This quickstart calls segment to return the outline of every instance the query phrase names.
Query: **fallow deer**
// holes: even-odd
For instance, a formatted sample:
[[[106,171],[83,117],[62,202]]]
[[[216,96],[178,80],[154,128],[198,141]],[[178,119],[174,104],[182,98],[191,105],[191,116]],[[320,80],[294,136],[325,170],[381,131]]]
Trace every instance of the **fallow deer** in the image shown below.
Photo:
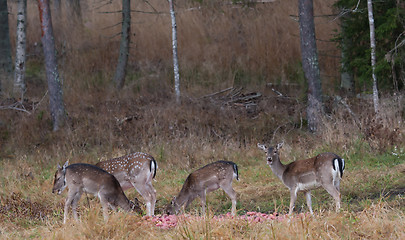
[[[333,153],[322,153],[312,158],[301,160],[297,160],[284,166],[280,161],[279,152],[284,143],[280,143],[275,147],[268,147],[265,145],[258,143],[258,148],[264,150],[266,154],[268,164],[274,173],[290,191],[290,198],[289,214],[292,214],[298,192],[302,191],[305,193],[307,204],[311,214],[313,214],[311,198],[311,190],[322,187],[333,197],[336,203],[336,211],[338,211],[340,207],[340,200],[341,196],[340,191],[340,181],[343,176],[345,165],[344,159]]]
[[[232,181],[234,178],[239,181],[238,168],[234,162],[228,161],[216,161],[218,162],[211,163],[195,171],[188,176],[178,196],[173,199],[166,209],[166,213],[170,215],[173,214],[177,214],[179,209],[185,204],[185,209],[196,197],[200,198],[202,206],[202,213],[205,214],[206,198],[206,194],[220,188],[224,190],[227,195],[231,198],[232,204],[232,215],[236,215],[236,193],[232,187]]]
[[[156,192],[152,185],[152,179],[156,176],[157,164],[155,160],[151,155],[145,153],[139,152],[134,153],[105,161],[99,162],[95,165],[114,175],[119,182],[123,190],[125,191],[131,188],[135,188],[141,196],[145,199],[146,203],[146,214],[150,216],[154,215],[154,212],[156,200]]]
[[[66,187],[68,188],[68,196],[65,202],[64,211],[64,223],[66,223],[69,208],[71,205],[74,218],[78,220],[77,210],[78,202],[84,192],[92,194],[99,197],[103,210],[103,217],[106,222],[108,219],[108,209],[109,205],[114,211],[117,206],[128,212],[135,209],[136,205],[126,197],[119,183],[114,176],[103,170],[93,165],[83,163],[69,164],[67,160],[66,162],[61,168],[59,164],[56,172],[53,186],[52,193],[56,193],[61,194]]]

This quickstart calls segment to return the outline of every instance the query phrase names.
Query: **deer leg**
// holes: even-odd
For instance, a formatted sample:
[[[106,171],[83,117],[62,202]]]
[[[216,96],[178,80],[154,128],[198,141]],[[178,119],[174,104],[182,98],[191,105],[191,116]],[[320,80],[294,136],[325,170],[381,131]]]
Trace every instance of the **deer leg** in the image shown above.
[[[78,201],[80,198],[81,194],[79,189],[77,189],[71,188],[70,190],[69,188],[68,196],[66,199],[64,209],[64,224],[65,224],[68,217],[68,213],[69,207],[72,207],[73,217],[74,215],[75,220],[78,220],[77,212],[76,210]]]
[[[156,198],[156,195],[154,191],[150,191],[149,188],[146,183],[140,183],[133,181],[131,181],[131,182],[134,187],[138,192],[144,199],[146,203],[146,208],[147,216],[152,216],[153,212],[152,211],[152,201],[154,207],[154,202]]]
[[[293,212],[294,206],[295,206],[295,202],[297,198],[297,195],[298,189],[291,189],[290,192],[290,199],[289,214],[290,216]]]
[[[184,213],[185,211],[191,203],[192,202],[193,202],[196,197],[197,196],[193,193],[194,194],[190,194],[185,204],[183,210],[184,208]]]
[[[340,193],[337,189],[335,185],[331,184],[323,184],[323,186],[328,193],[333,197],[336,203],[336,210],[337,212],[340,208]]]
[[[206,213],[206,190],[205,190],[199,195],[200,199],[202,208],[202,214],[200,215],[205,215]]]
[[[154,211],[156,202],[156,191],[153,187],[151,183],[152,182],[150,182],[146,184],[148,190],[151,197],[149,213],[150,216],[154,215]]]
[[[73,215],[75,220],[78,221],[78,217],[77,210],[78,203],[81,197],[82,193],[82,191],[80,190],[74,194],[71,204],[72,204],[72,209]]]
[[[236,214],[237,194],[234,190],[231,185],[227,186],[223,186],[222,188],[225,192],[230,198],[232,202],[232,208],[231,212],[232,216],[235,216]]]
[[[73,199],[69,196],[66,199],[64,209],[64,219],[63,223],[65,224],[68,217],[68,210],[71,205],[71,203]]]
[[[312,205],[311,196],[311,191],[306,191],[305,194],[308,208],[309,208],[311,214],[313,215]]]
[[[107,197],[100,193],[99,192],[98,196],[100,200],[101,206],[102,204],[103,215],[104,221],[108,222],[108,207],[109,205],[112,206],[112,204],[109,204],[108,199]]]

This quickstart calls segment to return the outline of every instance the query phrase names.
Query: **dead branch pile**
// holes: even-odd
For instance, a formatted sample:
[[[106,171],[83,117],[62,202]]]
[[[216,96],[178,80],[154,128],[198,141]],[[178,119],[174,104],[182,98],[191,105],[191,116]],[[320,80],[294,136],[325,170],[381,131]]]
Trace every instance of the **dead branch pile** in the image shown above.
[[[236,88],[234,87],[229,87],[231,88],[224,89],[220,91],[203,96],[202,98],[208,98],[214,102],[220,104],[224,106],[233,106],[249,108],[254,108],[256,107],[258,102],[262,96],[262,94],[258,92],[242,93],[243,89],[243,87]]]

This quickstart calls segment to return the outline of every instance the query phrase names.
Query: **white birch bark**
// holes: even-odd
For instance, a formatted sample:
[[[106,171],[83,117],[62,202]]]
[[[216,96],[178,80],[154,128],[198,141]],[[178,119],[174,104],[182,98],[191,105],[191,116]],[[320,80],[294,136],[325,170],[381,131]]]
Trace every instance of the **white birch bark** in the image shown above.
[[[375,73],[376,57],[376,50],[375,31],[374,20],[373,11],[372,0],[367,0],[368,11],[368,15],[370,31],[370,37],[371,57],[372,76],[373,82],[373,100],[375,113],[377,114],[379,110],[379,101],[377,83],[377,78]]]
[[[179,77],[180,79],[179,72],[179,67],[177,51],[177,28],[175,14],[173,3],[173,0],[168,0],[169,2],[170,7],[170,11],[172,26],[172,40],[173,58],[174,76],[175,82],[175,86],[176,102],[180,104],[180,86]]]
[[[27,0],[18,0],[17,26],[16,39],[16,54],[15,63],[14,86],[14,95],[20,97],[22,103],[26,89],[25,79],[26,47],[26,14]]]

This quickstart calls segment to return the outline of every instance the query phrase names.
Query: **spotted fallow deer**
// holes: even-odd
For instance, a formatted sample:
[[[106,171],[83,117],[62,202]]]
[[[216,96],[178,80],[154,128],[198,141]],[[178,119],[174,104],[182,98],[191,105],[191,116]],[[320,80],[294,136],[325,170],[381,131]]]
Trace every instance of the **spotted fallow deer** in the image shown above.
[[[340,207],[340,181],[343,176],[345,165],[344,159],[333,153],[322,153],[312,158],[302,160],[298,160],[285,165],[280,162],[279,151],[283,145],[283,143],[279,143],[276,147],[268,147],[265,145],[258,143],[258,148],[264,150],[266,154],[267,162],[273,172],[290,190],[290,198],[289,214],[292,214],[297,196],[298,192],[302,191],[305,193],[307,204],[311,214],[313,215],[311,199],[311,190],[322,187],[333,197],[336,203],[336,211],[338,211]]]
[[[202,206],[202,213],[205,214],[206,198],[206,194],[220,188],[224,190],[227,195],[231,198],[232,204],[232,215],[236,215],[236,193],[232,187],[232,181],[234,178],[239,181],[238,168],[234,162],[228,161],[218,161],[209,164],[191,173],[187,178],[178,196],[173,198],[173,199],[166,209],[166,213],[170,215],[177,214],[180,208],[185,204],[185,209],[196,197],[200,198]]]
[[[61,168],[59,164],[55,175],[52,193],[56,193],[61,194],[66,187],[68,188],[68,196],[65,202],[64,211],[64,223],[66,223],[69,208],[71,205],[74,218],[78,221],[77,206],[82,194],[87,192],[99,197],[103,210],[103,217],[106,222],[108,219],[108,206],[115,210],[117,206],[128,212],[134,210],[137,206],[126,197],[119,183],[115,177],[107,172],[93,165],[83,163],[71,164],[70,166],[67,160],[66,162]]]
[[[139,152],[134,153],[105,161],[99,162],[95,165],[114,175],[119,182],[123,190],[125,191],[131,188],[135,188],[141,196],[145,199],[146,203],[146,214],[150,216],[154,215],[154,212],[156,200],[156,192],[152,185],[152,181],[156,174],[157,168],[157,164],[155,160],[151,155],[145,153]]]

